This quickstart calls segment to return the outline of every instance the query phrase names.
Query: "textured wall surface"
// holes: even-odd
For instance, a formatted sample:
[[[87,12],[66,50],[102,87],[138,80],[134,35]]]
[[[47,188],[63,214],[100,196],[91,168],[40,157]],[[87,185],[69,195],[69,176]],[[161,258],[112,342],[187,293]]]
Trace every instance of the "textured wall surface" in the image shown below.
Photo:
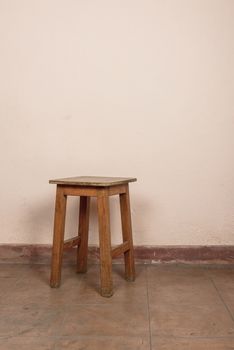
[[[47,183],[49,178],[84,175],[131,176],[138,177],[138,182],[131,185],[132,213],[135,243],[139,245],[205,245],[234,244],[234,68],[234,0],[22,0],[0,0],[0,158],[1,162],[0,243],[50,243],[52,238],[53,215],[55,187]],[[76,230],[78,201],[73,197],[69,202],[67,219],[66,236],[72,236]],[[117,198],[111,198],[113,242],[119,242],[120,218]],[[96,244],[97,240],[95,199],[93,200],[91,216],[90,243]]]

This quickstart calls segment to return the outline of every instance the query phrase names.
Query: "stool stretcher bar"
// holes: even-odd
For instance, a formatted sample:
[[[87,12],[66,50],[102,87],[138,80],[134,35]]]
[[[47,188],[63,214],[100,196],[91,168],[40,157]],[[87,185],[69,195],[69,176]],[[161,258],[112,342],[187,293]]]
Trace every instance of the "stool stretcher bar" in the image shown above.
[[[114,258],[130,250],[130,245],[128,241],[125,241],[125,242],[119,245],[113,249],[112,250],[112,258]]]
[[[64,248],[69,248],[77,246],[80,244],[80,237],[78,236],[71,238],[64,241]]]
[[[125,242],[119,245],[112,249],[112,258],[115,258],[124,253],[130,250],[130,246],[128,241]],[[78,236],[71,238],[64,241],[64,248],[71,248],[77,246],[79,246],[80,242],[80,237]]]

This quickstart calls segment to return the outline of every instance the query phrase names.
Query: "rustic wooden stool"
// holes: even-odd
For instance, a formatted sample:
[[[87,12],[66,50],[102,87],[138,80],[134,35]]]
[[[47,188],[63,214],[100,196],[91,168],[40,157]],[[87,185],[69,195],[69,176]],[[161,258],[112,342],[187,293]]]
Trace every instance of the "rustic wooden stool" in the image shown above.
[[[136,178],[100,177],[82,177],[69,178],[50,180],[49,183],[57,185],[54,224],[54,232],[52,254],[51,276],[50,287],[59,287],[61,278],[61,272],[63,248],[77,246],[77,272],[85,273],[87,269],[89,217],[90,197],[97,197],[99,231],[100,255],[101,296],[108,297],[113,295],[112,282],[112,259],[124,253],[125,267],[125,278],[129,281],[134,281],[135,277],[135,272],[131,220],[129,190],[129,182],[135,182]],[[120,204],[122,228],[123,243],[113,249],[111,247],[110,219],[109,214],[109,196],[119,195],[120,199]],[[64,241],[64,236],[67,196],[80,196],[79,223],[78,236]]]

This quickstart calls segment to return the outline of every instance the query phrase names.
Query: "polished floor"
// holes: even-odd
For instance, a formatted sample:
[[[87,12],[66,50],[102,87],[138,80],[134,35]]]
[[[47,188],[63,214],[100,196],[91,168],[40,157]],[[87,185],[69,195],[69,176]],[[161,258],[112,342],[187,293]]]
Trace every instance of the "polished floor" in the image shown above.
[[[126,282],[123,278],[123,265],[113,265],[115,295],[111,298],[104,298],[99,295],[99,270],[97,265],[90,266],[87,274],[77,275],[72,266],[63,268],[62,286],[58,289],[52,289],[48,286],[49,276],[49,267],[42,265],[12,265],[0,264],[0,350],[60,350],[64,349],[75,350],[151,350],[234,350],[234,268],[214,266],[210,267],[175,265],[155,265],[147,266],[137,265],[137,277],[135,282]]]

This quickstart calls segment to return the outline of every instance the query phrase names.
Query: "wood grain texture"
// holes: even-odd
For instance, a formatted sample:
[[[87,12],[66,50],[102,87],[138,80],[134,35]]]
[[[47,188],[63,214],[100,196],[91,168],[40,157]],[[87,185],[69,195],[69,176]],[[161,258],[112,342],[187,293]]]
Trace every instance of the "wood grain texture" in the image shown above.
[[[117,185],[113,186],[107,187],[108,191],[108,195],[110,196],[117,195],[121,193],[125,193],[126,191],[126,185]]]
[[[64,241],[65,219],[66,213],[66,208],[67,198],[64,194],[62,186],[57,186],[56,197],[55,209],[54,222],[54,229],[53,244],[52,253],[51,272],[50,287],[59,287],[61,278],[61,270]]]
[[[100,252],[100,267],[101,289],[101,295],[105,297],[109,297],[113,294],[112,271],[112,262],[111,243],[110,226],[109,203],[108,191],[100,190],[97,197],[98,211],[99,232]]]
[[[130,203],[129,192],[129,188],[127,184],[126,186],[126,193],[120,194],[120,204],[121,216],[122,230],[123,242],[128,241],[129,245],[129,250],[124,253],[125,267],[125,276],[126,280],[130,281],[134,281],[135,279],[135,272],[134,253],[133,244],[132,233],[131,216]]]
[[[78,245],[77,252],[77,273],[84,273],[87,271],[87,267],[88,245],[88,239],[89,223],[90,201],[90,197],[81,196],[80,198],[79,219],[78,236],[80,237],[80,244]]]
[[[102,187],[100,186],[96,186],[98,187],[93,186],[89,186],[71,185],[66,185],[62,184],[63,188],[64,194],[68,196],[80,196],[97,197],[98,193],[98,190]],[[116,195],[127,192],[126,191],[126,185],[116,185],[112,186],[101,186],[108,191],[108,196]]]
[[[91,176],[78,176],[74,177],[71,177],[59,179],[55,179],[49,180],[49,183],[52,184],[74,185],[83,186],[98,186],[105,187],[118,185],[125,184],[130,182],[134,182],[138,179],[134,178],[116,177],[111,177]]]
[[[63,185],[63,184],[59,186],[63,186],[64,192],[67,196],[83,196],[96,197],[97,195],[97,188],[95,187],[87,186],[71,185]]]

